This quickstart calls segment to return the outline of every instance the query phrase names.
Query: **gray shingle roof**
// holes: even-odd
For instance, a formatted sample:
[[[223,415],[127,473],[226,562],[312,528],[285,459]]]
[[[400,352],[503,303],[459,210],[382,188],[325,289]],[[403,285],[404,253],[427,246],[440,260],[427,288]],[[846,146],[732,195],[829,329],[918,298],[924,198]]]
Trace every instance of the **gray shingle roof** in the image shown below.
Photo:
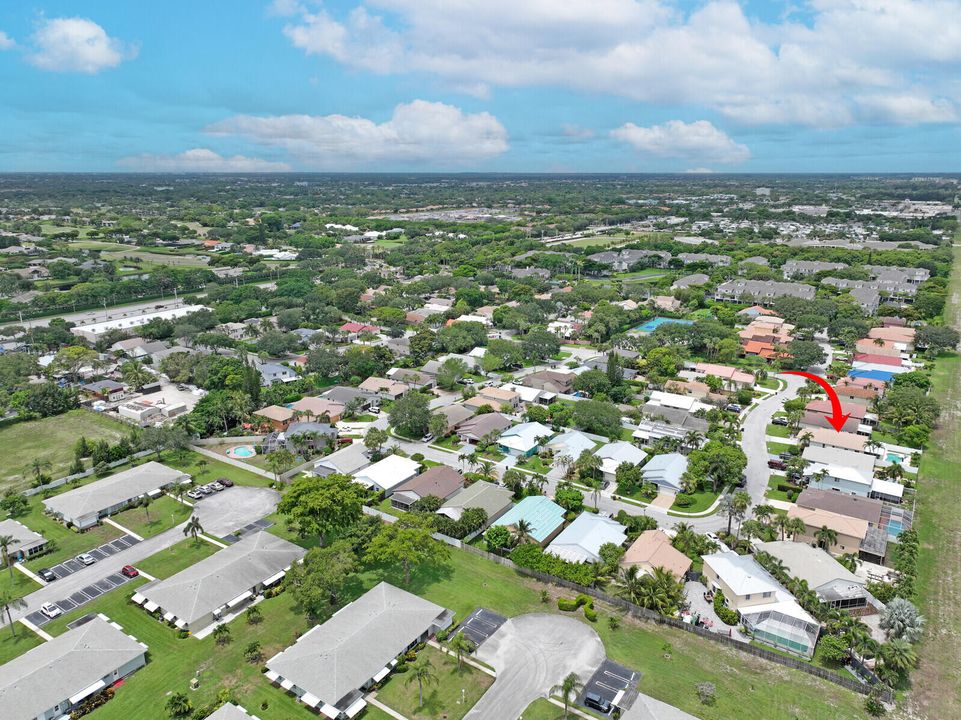
[[[97,618],[44,643],[0,667],[0,713],[5,720],[29,720],[54,707],[146,652],[146,647],[101,618]]]
[[[145,598],[189,624],[198,620],[291,565],[306,553],[302,548],[265,531],[248,536],[234,544],[166,579],[143,586],[138,592]]]
[[[328,704],[334,705],[368,681],[447,612],[444,608],[382,581],[352,603],[343,608],[323,624],[314,627],[293,645],[267,662],[267,667]]]

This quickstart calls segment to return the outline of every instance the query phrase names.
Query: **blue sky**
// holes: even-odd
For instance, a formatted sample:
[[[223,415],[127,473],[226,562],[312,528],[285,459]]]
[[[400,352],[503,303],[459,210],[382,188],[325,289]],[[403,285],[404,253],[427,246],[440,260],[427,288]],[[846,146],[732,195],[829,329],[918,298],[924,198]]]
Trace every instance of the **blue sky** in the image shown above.
[[[961,0],[798,0],[794,2],[626,0],[351,0],[320,2],[309,0],[166,0],[162,3],[25,1],[0,6],[0,171],[202,171],[359,170],[727,172],[956,172],[961,170]]]

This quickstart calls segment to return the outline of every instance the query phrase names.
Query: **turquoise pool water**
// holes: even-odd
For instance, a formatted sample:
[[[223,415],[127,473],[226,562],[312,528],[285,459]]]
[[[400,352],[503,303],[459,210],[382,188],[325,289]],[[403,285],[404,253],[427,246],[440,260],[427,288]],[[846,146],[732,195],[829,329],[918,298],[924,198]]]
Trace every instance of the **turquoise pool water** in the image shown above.
[[[887,461],[889,462],[901,464],[902,460],[901,456],[897,454],[889,452],[887,455]]]
[[[648,333],[652,332],[662,325],[667,324],[693,325],[693,321],[690,320],[659,317],[648,321],[636,327],[635,330]]]
[[[257,455],[255,450],[252,446],[247,445],[243,446],[238,446],[231,448],[228,452],[229,456],[241,458],[248,458]]]

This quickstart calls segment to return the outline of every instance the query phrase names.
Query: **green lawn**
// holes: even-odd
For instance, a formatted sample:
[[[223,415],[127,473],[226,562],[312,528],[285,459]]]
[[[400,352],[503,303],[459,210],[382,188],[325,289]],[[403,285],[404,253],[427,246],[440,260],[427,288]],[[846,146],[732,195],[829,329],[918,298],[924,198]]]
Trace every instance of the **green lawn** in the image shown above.
[[[786,491],[778,490],[777,486],[788,481],[785,477],[777,476],[772,475],[769,480],[767,491],[765,493],[765,497],[777,500],[790,501]]]
[[[418,653],[417,663],[426,658],[432,665],[438,681],[424,688],[424,705],[419,707],[419,689],[416,681],[409,682],[410,673],[399,673],[392,675],[378,692],[377,700],[411,720],[432,720],[442,718],[452,720],[460,720],[477,702],[495,678],[464,663],[458,670],[456,658],[445,654],[432,647],[427,647]],[[462,704],[462,689],[464,700]]]
[[[0,571],[0,596],[5,596],[13,598],[21,598],[42,587],[40,584],[33,580],[23,573],[13,568],[2,568]]]
[[[789,427],[781,425],[769,424],[768,425],[765,433],[769,436],[787,438],[791,437],[791,432]]]
[[[145,559],[137,564],[138,568],[151,575],[158,578],[168,578],[183,569],[213,554],[220,549],[208,542],[191,538],[187,538]]]
[[[45,235],[52,235],[63,232],[72,231],[77,231],[77,238],[86,238],[94,229],[90,226],[83,226],[79,227],[59,225],[53,223],[45,222],[41,224],[41,233]]]
[[[482,452],[475,452],[475,456],[497,462],[504,460],[506,456],[492,447]]]
[[[112,519],[116,522],[144,538],[152,537],[188,519],[192,513],[192,508],[164,494],[150,503],[146,510],[142,507],[133,507],[113,516]]]
[[[0,630],[0,666],[19,656],[31,649],[40,645],[43,641],[40,637],[19,623],[15,624],[15,636],[12,635],[10,627],[4,623]]]
[[[73,460],[73,446],[82,434],[90,441],[104,439],[113,444],[130,433],[131,428],[101,414],[80,408],[58,416],[18,423],[0,428],[0,447],[6,448],[0,460],[0,492],[9,487],[26,488],[30,483],[22,478],[26,473],[32,480],[32,474],[28,469],[34,458],[49,462],[51,466],[43,471],[55,479],[64,476]]]
[[[464,446],[456,434],[453,434],[436,441],[431,445],[455,452],[459,452]]]
[[[931,395],[939,399],[942,408],[940,425],[932,435],[928,450],[923,454],[919,475],[914,524],[920,539],[916,589],[922,611],[928,619],[928,632],[918,651],[921,666],[914,672],[910,700],[915,715],[933,718],[961,717],[961,598],[958,592],[958,578],[961,573],[961,515],[958,510],[961,494],[958,469],[961,464],[961,357],[953,354],[939,357],[932,375]],[[957,299],[961,288],[961,253],[955,248],[955,260],[945,313],[946,324],[961,328],[961,302]]]
[[[545,475],[548,473],[551,468],[550,464],[543,459],[536,455],[517,463],[517,467],[521,469],[530,471]]]
[[[42,567],[49,567],[121,536],[123,533],[111,525],[96,526],[82,533],[76,532],[67,528],[62,524],[42,514],[42,506],[38,498],[31,498],[31,512],[17,519],[54,543],[56,548],[41,556],[25,561],[24,566],[35,572]]]
[[[185,453],[165,453],[160,462],[190,474],[200,484],[211,482],[220,477],[226,477],[239,485],[265,487],[272,482],[271,478],[264,477],[255,473],[208,457],[192,451]]]
[[[698,492],[693,494],[694,498],[694,504],[687,507],[680,507],[675,503],[670,509],[670,511],[684,513],[696,513],[705,511],[712,505],[719,495],[711,491]]]
[[[796,447],[789,444],[771,441],[767,441],[767,447],[768,453],[772,455],[778,455],[783,452],[790,452]]]
[[[526,720],[565,720],[564,712],[563,708],[555,706],[554,704],[543,698],[539,698],[529,705],[523,713],[522,717]]]

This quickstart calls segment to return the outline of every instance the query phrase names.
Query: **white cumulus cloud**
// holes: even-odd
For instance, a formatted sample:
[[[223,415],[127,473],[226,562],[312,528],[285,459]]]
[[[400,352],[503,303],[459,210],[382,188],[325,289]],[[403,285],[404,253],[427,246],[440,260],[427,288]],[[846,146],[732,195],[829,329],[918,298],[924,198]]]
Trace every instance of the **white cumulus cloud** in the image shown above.
[[[627,143],[639,152],[659,157],[675,158],[724,164],[735,164],[744,162],[750,158],[750,150],[744,145],[736,142],[708,121],[702,120],[689,123],[678,120],[672,120],[665,123],[648,127],[639,126],[633,123],[628,123],[610,132],[611,136]]]
[[[137,53],[136,48],[108,35],[102,27],[90,19],[76,17],[72,18],[55,18],[44,21],[31,38],[35,50],[27,58],[35,66],[46,71],[95,74],[103,70],[115,67],[125,60],[135,57]]]
[[[201,172],[224,173],[284,172],[292,169],[287,163],[277,162],[237,155],[226,157],[206,148],[194,148],[178,154],[144,154],[122,158],[118,163],[122,168],[143,172]]]
[[[416,100],[396,106],[390,119],[380,123],[366,118],[331,115],[236,116],[210,125],[205,131],[218,135],[240,135],[260,144],[283,148],[303,166],[321,169],[375,167],[381,164],[415,164],[439,167],[447,167],[500,155],[508,149],[507,131],[495,117],[487,112],[465,113],[461,109],[444,103]]]
[[[901,105],[903,112],[888,113],[896,123],[942,123],[961,107],[961,89],[956,80],[961,58],[961,0],[807,0],[804,13],[768,23],[747,14],[748,4],[727,0],[706,0],[686,10],[669,0],[512,0],[357,0],[347,11],[300,9],[287,18],[283,31],[294,46],[308,54],[327,56],[349,67],[384,74],[432,74],[446,85],[481,98],[494,87],[564,87],[588,93],[606,93],[648,103],[708,107],[740,122],[752,124],[801,124],[820,128],[878,121],[884,106]],[[907,94],[916,98],[913,108],[903,100]]]
[[[16,44],[14,40],[4,31],[0,31],[0,51],[7,50],[13,48]]]

